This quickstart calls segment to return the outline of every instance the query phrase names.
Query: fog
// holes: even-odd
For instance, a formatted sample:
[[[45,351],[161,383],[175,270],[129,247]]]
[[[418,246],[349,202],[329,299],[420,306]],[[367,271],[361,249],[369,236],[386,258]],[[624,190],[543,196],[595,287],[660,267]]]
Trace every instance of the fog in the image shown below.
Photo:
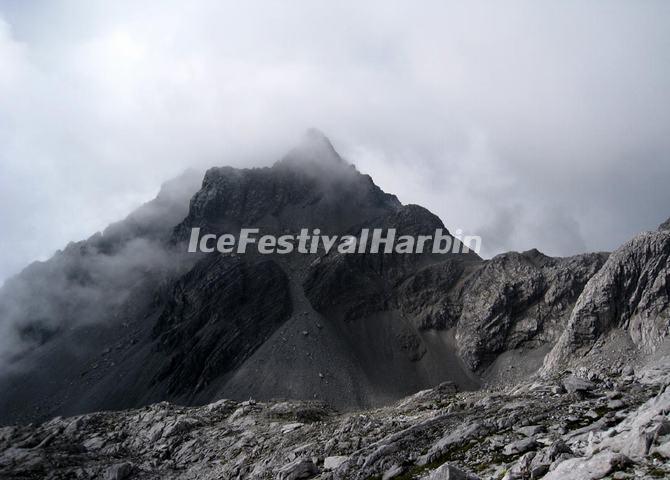
[[[482,236],[484,255],[535,247],[549,254],[564,255],[590,250],[611,250],[641,230],[654,228],[670,215],[670,55],[669,2],[511,2],[507,3],[393,2],[231,2],[211,1],[179,2],[98,1],[30,2],[0,0],[0,283],[33,260],[46,258],[70,241],[86,238],[155,196],[161,183],[189,167],[268,165],[283,155],[309,126],[326,132],[340,153],[404,203],[419,203],[439,215],[449,229]]]
[[[7,366],[20,364],[16,360],[32,347],[42,344],[56,334],[81,326],[97,324],[117,324],[132,316],[132,306],[145,305],[160,289],[161,282],[180,271],[189,268],[198,257],[189,257],[179,248],[172,248],[170,241],[173,227],[188,213],[188,200],[199,187],[204,172],[190,170],[163,185],[157,198],[143,205],[122,221],[115,223],[84,241],[70,243],[46,262],[36,262],[27,267],[22,274],[8,279],[0,291],[0,375]],[[78,349],[78,345],[70,343],[69,348]]]

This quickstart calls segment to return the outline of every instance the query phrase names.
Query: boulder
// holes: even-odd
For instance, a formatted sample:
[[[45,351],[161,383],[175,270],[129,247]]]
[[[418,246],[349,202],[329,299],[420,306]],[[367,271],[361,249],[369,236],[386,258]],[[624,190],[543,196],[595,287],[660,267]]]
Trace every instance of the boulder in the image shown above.
[[[595,480],[603,478],[611,473],[624,467],[630,463],[629,459],[623,455],[608,451],[597,454],[589,458],[574,458],[565,460],[561,462],[542,479],[544,480]]]
[[[278,473],[278,480],[292,480],[307,479],[313,477],[320,472],[311,459],[298,459],[281,468]]]
[[[513,442],[509,444],[504,447],[502,453],[508,456],[520,454],[533,450],[537,447],[537,443],[534,439],[530,438],[524,438]]]
[[[324,470],[335,470],[341,466],[344,463],[349,460],[349,456],[330,456],[325,458],[323,466]]]
[[[473,474],[467,473],[449,464],[443,464],[427,476],[422,478],[425,480],[479,480],[479,477]]]
[[[574,375],[568,375],[562,382],[564,387],[568,393],[583,392],[592,390],[595,386],[591,381],[578,377]]]

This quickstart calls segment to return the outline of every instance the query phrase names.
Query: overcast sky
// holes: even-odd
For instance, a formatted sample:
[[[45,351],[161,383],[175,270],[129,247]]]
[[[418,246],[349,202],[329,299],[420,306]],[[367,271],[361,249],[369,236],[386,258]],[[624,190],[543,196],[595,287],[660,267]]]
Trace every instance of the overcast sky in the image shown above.
[[[535,247],[554,256],[615,248],[639,231],[653,229],[670,215],[670,1],[459,2],[376,2],[274,1],[252,2],[192,1],[0,1],[0,282],[33,260],[46,258],[69,241],[86,238],[154,196],[162,182],[188,167],[268,165],[278,158],[310,126],[321,128],[348,160],[405,203],[418,203],[438,214],[449,228],[482,235],[485,255]]]

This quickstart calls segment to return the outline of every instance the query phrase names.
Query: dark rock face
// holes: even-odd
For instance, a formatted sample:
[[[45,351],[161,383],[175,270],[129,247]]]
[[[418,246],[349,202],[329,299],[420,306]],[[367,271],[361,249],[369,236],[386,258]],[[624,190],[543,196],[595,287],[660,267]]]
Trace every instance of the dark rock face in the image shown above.
[[[665,231],[670,230],[670,218],[667,220],[659,226],[658,230],[660,231],[667,230]]]
[[[153,334],[157,342],[155,349],[166,355],[169,359],[154,378],[155,383],[166,381],[168,395],[196,394],[213,382],[236,368],[256,349],[290,316],[292,307],[287,277],[279,266],[271,260],[249,263],[241,261],[238,257],[213,256],[202,260],[190,271],[176,282],[170,295],[169,300],[153,329]]]
[[[545,360],[545,369],[552,369],[570,361],[572,357],[579,357],[579,353],[589,350],[599,339],[614,330],[624,330],[637,348],[643,352],[653,352],[670,332],[670,231],[660,231],[641,234],[612,253],[601,270],[589,280],[573,310],[566,328],[557,344]]]
[[[179,241],[188,237],[191,227],[197,226],[210,233],[236,232],[242,227],[254,227],[269,233],[295,232],[304,227],[319,228],[325,233],[332,232],[344,233],[353,226],[366,223],[377,216],[397,210],[401,205],[395,196],[384,193],[369,176],[361,174],[339,157],[328,140],[317,132],[311,132],[303,143],[270,168],[252,169],[235,169],[231,167],[211,168],[205,175],[201,190],[192,198],[188,216],[175,228],[175,239]]]
[[[322,257],[310,267],[304,285],[306,296],[317,311],[346,320],[352,320],[377,311],[392,309],[396,307],[398,297],[396,288],[401,280],[410,277],[422,268],[444,263],[446,259],[455,259],[453,264],[464,262],[480,262],[479,257],[475,254],[431,254],[432,242],[426,242],[425,254],[400,254],[395,252],[386,254],[342,254],[334,252]],[[409,205],[369,222],[376,228],[395,228],[397,237],[404,235],[433,235],[436,229],[441,228],[447,232],[439,218],[423,208],[415,205]],[[455,272],[463,273],[463,267],[450,267]],[[454,273],[451,278],[456,279]]]

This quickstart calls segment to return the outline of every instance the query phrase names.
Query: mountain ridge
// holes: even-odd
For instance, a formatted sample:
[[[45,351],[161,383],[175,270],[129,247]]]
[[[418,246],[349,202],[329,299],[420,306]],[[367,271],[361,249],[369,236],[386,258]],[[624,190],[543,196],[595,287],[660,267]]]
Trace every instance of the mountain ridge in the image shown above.
[[[616,261],[602,252],[553,259],[535,250],[505,253],[485,261],[473,252],[452,254],[318,254],[258,255],[185,254],[183,243],[195,225],[213,234],[231,233],[252,225],[268,233],[286,233],[304,227],[319,227],[324,233],[357,234],[362,227],[394,228],[409,234],[431,234],[444,223],[424,207],[403,204],[341,158],[324,134],[311,131],[303,142],[271,167],[248,169],[214,167],[195,183],[196,172],[170,184],[154,203],[84,242],[73,244],[49,261],[31,268],[0,291],[0,312],[22,329],[11,334],[30,348],[0,373],[0,423],[17,423],[104,409],[126,409],[164,400],[197,406],[222,397],[237,399],[319,399],[343,409],[375,407],[447,381],[464,390],[509,383],[544,370],[552,371],[568,364],[558,345],[574,345],[565,332],[575,326],[571,316],[601,270]],[[661,327],[646,332],[654,338],[652,349],[637,349],[650,354],[668,334]],[[642,263],[659,261],[661,249],[644,257]],[[38,292],[46,292],[36,308],[28,308]],[[661,270],[655,269],[657,281],[663,283]],[[662,327],[666,310],[660,309]],[[663,294],[658,288],[649,298]]]

